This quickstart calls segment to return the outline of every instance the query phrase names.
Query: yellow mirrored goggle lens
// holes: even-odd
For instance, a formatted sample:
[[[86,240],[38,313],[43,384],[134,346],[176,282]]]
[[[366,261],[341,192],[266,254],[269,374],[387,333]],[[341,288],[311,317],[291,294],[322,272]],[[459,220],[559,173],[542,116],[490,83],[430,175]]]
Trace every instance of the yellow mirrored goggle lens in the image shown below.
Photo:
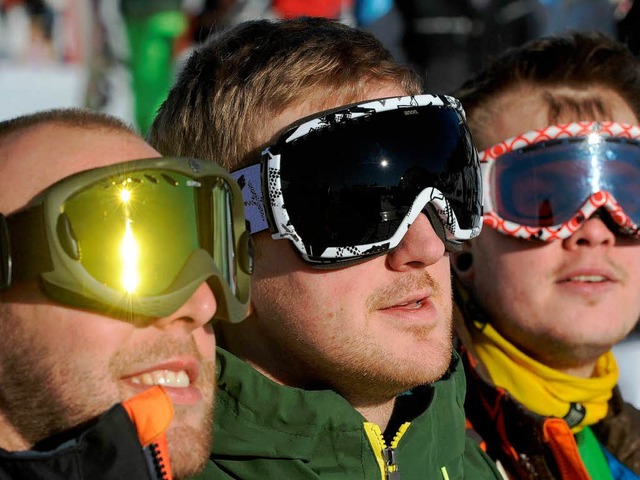
[[[233,258],[233,234],[230,219],[225,219],[224,226],[211,215],[211,200],[216,209],[229,209],[229,194],[222,179],[213,189],[209,186],[180,173],[157,170],[146,170],[98,182],[79,191],[65,201],[62,208],[69,224],[76,247],[78,260],[89,275],[106,286],[129,295],[154,296],[166,294],[194,251],[204,248],[215,258]],[[203,244],[205,238],[212,238],[200,227],[211,228],[207,224],[213,225],[214,232],[220,230],[212,245]],[[233,262],[221,262],[228,280],[233,286]],[[209,222],[198,222],[208,214]]]

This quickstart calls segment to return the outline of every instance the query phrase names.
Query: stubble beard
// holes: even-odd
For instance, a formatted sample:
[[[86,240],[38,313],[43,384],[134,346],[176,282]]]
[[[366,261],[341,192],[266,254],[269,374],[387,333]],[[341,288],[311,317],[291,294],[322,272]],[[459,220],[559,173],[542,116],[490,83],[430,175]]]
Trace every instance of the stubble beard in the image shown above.
[[[418,349],[413,358],[397,358],[389,360],[389,355],[384,346],[370,350],[371,365],[388,365],[386,382],[396,395],[411,388],[436,381],[443,375],[450,363],[452,351],[452,311],[450,294],[444,295],[450,290],[442,288],[436,280],[427,271],[403,277],[391,285],[382,288],[372,293],[366,303],[368,315],[373,316],[381,309],[395,304],[412,293],[427,286],[431,292],[429,300],[437,308],[438,314],[442,316],[435,325],[431,324],[405,326],[398,333],[414,340]]]
[[[373,337],[366,326],[358,333],[351,331],[341,336],[339,328],[330,346],[309,344],[309,340],[304,335],[296,334],[286,342],[290,347],[283,355],[283,359],[291,363],[292,353],[303,367],[298,370],[308,377],[300,376],[301,388],[330,388],[338,392],[354,405],[386,403],[400,394],[417,386],[436,381],[445,373],[450,363],[452,351],[452,327],[451,308],[440,321],[448,322],[443,338],[435,338],[434,328],[430,325],[420,326],[409,326],[398,334],[413,338],[417,344],[428,346],[408,357],[399,356],[392,358],[386,345]],[[440,304],[451,300],[450,295],[443,299],[443,291],[427,271],[411,276],[407,276],[391,285],[371,293],[366,303],[367,314],[372,316],[377,309],[394,303],[427,284],[433,291],[431,300]],[[347,312],[337,311],[332,322],[340,324],[340,318],[345,316]]]
[[[104,372],[78,370],[54,363],[43,344],[33,341],[21,326],[21,319],[11,314],[6,305],[0,304],[0,408],[1,412],[27,449],[52,435],[64,432],[101,415],[112,406],[125,400],[127,395],[114,381],[124,369],[142,359],[164,358],[173,351],[188,352],[197,356],[201,362],[200,375],[197,384],[203,395],[202,414],[194,420],[194,413],[189,406],[174,406],[175,415],[167,432],[170,460],[175,479],[179,479],[198,473],[204,466],[208,458],[212,441],[212,418],[214,406],[215,370],[215,360],[203,361],[196,352],[195,344],[191,341],[188,347],[184,342],[170,341],[146,346],[133,354],[122,352],[114,357]]]
[[[213,420],[215,397],[215,362],[206,362],[201,368],[199,382],[203,397],[203,406],[200,418],[195,425],[189,424],[187,418],[193,414],[188,407],[178,405],[174,407],[175,416],[167,434],[167,438],[171,465],[174,479],[178,480],[195,475],[204,469],[210,455],[213,438]],[[207,391],[202,391],[205,387]]]
[[[68,389],[59,390],[54,383],[54,378],[65,378],[71,374],[65,370],[65,365],[51,365],[48,353],[42,344],[33,341],[21,326],[23,320],[11,314],[8,308],[3,308],[0,314],[0,336],[3,345],[0,355],[0,409],[20,439],[28,448],[51,435],[63,432],[98,415],[109,408],[115,402],[109,400],[105,391],[93,389],[89,397],[83,388],[89,383],[93,384],[94,379],[81,374],[74,375],[75,392]],[[88,397],[92,402],[85,402]]]

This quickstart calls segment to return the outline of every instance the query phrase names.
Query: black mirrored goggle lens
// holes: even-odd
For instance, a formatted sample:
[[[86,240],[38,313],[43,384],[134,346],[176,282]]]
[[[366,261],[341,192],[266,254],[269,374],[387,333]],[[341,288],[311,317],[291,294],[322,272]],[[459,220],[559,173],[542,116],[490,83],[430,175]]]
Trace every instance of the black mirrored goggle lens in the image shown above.
[[[586,138],[576,138],[541,143],[504,154],[496,160],[491,186],[495,210],[500,217],[521,225],[535,227],[549,227],[569,221],[592,194],[604,190],[610,192],[626,213],[637,223],[640,219],[640,200],[637,192],[640,179],[640,148],[637,142],[613,138],[590,144]]]
[[[170,292],[179,276],[186,276],[183,270],[194,252],[204,249],[208,251],[232,288],[235,289],[234,267],[229,263],[234,248],[232,226],[227,217],[218,218],[212,208],[224,212],[229,211],[229,193],[224,181],[195,179],[180,173],[158,170],[145,170],[96,182],[75,193],[64,202],[58,226],[58,236],[66,251],[77,259],[89,275],[106,286],[124,293],[145,296],[155,296]]]
[[[468,131],[455,111],[447,108],[417,107],[415,109],[393,110],[343,122],[280,146],[282,194],[290,219],[305,244],[321,251],[328,247],[360,245],[385,241],[395,233],[400,222],[410,209],[418,193],[428,187],[438,188],[447,198],[462,228],[471,228],[479,225],[481,212],[478,171],[472,144]]]

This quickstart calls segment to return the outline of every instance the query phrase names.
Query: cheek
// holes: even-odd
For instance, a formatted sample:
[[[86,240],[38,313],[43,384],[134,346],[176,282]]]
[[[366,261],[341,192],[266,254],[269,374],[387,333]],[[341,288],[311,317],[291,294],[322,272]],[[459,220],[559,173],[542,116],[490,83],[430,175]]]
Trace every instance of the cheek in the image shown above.
[[[440,304],[444,312],[451,312],[452,308],[452,288],[451,263],[449,255],[446,255],[436,263],[430,266],[427,270],[432,279],[438,287],[438,297],[435,302]]]
[[[73,333],[68,336],[73,338],[69,338],[70,343],[77,345],[82,345],[85,350],[95,353],[100,352],[100,356],[108,357],[125,345],[134,337],[137,329],[131,325],[125,322],[109,318],[94,316],[90,314],[81,313],[80,315],[68,315],[65,329]]]
[[[427,271],[439,285],[451,285],[451,256],[447,253],[439,260],[435,264],[431,265],[427,268]]]
[[[509,308],[518,308],[522,306],[522,302],[529,298],[534,291],[540,292],[544,289],[545,279],[548,275],[549,266],[553,261],[543,249],[535,250],[510,250],[491,243],[478,245],[473,251],[473,266],[474,270],[473,281],[474,288],[480,301],[486,306],[502,304]]]
[[[204,358],[211,358],[215,357],[216,342],[213,327],[210,322],[202,328],[199,328],[193,332],[193,337],[197,348]]]
[[[343,296],[346,288],[353,287],[353,277],[343,275],[344,270],[323,270],[310,268],[299,258],[288,240],[274,240],[262,237],[258,234],[256,262],[255,270],[252,277],[252,302],[261,316],[260,311],[272,306],[280,310],[293,311],[299,311],[312,303],[319,305],[328,304],[331,299],[335,300],[337,294]]]
[[[285,275],[281,275],[268,278],[255,278],[252,284],[252,300],[260,316],[264,316],[259,312],[269,306],[288,313],[293,313],[333,304],[339,298],[344,295],[346,285],[340,281],[339,275],[329,277],[326,281],[320,278],[324,273],[300,271],[294,271]]]
[[[640,245],[634,241],[634,244],[630,246],[623,245],[625,248],[617,248],[617,252],[624,254],[621,259],[617,261],[623,265],[627,267],[630,276],[634,278],[634,280],[640,277]]]
[[[52,357],[73,358],[86,365],[107,364],[110,357],[126,343],[131,339],[135,331],[133,326],[124,322],[83,311],[77,310],[55,305],[34,304],[36,305],[16,305],[13,310],[24,326],[25,332],[29,331],[32,336]]]
[[[637,242],[629,243],[620,242],[619,246],[613,249],[611,256],[611,260],[617,267],[618,272],[624,277],[623,284],[626,290],[626,295],[629,300],[620,302],[620,309],[628,308],[629,304],[634,304],[640,309],[640,295],[638,295],[638,285],[640,285],[640,246]],[[627,307],[623,306],[627,303]]]
[[[270,335],[277,335],[327,338],[330,331],[335,331],[337,323],[343,327],[345,322],[360,322],[364,314],[367,294],[371,292],[373,286],[380,284],[380,279],[361,271],[355,266],[347,269],[326,271],[305,269],[292,271],[287,274],[266,278],[253,278],[252,301],[259,321]]]

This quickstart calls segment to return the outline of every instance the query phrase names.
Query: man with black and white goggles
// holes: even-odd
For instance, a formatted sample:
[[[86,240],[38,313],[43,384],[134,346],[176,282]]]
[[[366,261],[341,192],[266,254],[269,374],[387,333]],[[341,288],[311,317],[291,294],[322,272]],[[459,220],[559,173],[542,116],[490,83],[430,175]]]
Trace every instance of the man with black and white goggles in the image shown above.
[[[231,173],[243,187],[246,213],[253,234],[270,228],[274,239],[286,238],[292,242],[303,261],[317,268],[340,268],[388,252],[399,245],[410,226],[421,212],[427,215],[434,229],[449,251],[455,250],[461,242],[478,236],[482,223],[482,190],[478,157],[466,123],[463,109],[456,99],[447,96],[419,95],[381,99],[343,106],[307,117],[288,127],[275,143],[262,152],[262,162]]]

